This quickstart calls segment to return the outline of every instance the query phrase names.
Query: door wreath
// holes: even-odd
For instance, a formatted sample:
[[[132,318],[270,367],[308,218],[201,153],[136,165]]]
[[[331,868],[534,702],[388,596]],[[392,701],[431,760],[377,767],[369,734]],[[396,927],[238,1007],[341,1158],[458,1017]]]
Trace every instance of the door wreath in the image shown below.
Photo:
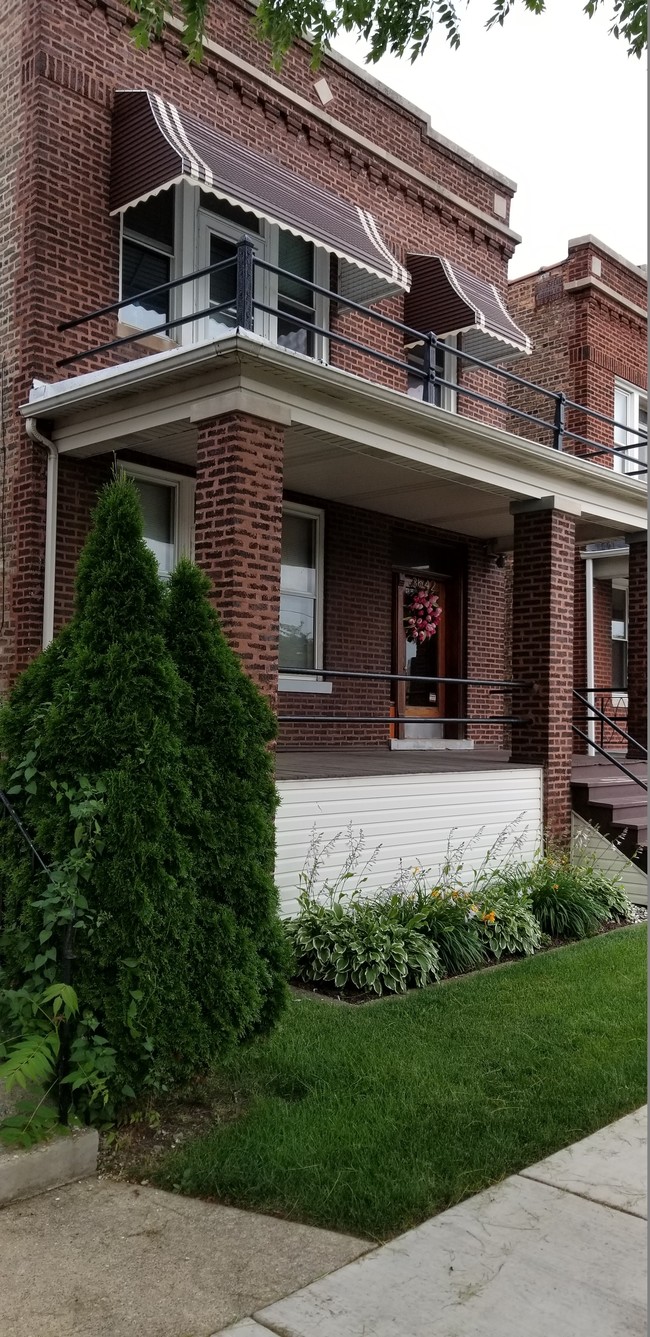
[[[413,643],[424,643],[436,634],[442,615],[442,611],[437,595],[435,582],[430,581],[415,581],[404,590],[404,625],[406,640]]]

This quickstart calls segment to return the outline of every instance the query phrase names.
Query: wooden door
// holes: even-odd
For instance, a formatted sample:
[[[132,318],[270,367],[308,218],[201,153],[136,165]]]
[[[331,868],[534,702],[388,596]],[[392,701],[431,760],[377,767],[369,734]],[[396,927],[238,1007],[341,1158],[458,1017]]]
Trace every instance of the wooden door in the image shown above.
[[[423,583],[422,579],[405,572],[396,574],[394,588],[394,672],[408,676],[408,680],[395,682],[394,700],[396,717],[414,718],[414,725],[401,723],[396,726],[396,737],[430,738],[442,736],[443,726],[436,727],[437,718],[445,716],[445,700],[446,690],[444,684],[418,680],[447,674],[446,659],[447,622],[446,613],[446,589],[444,581],[426,579],[426,583],[436,596],[441,610],[441,616],[435,635],[420,643],[412,640],[405,624],[413,591],[418,585]]]

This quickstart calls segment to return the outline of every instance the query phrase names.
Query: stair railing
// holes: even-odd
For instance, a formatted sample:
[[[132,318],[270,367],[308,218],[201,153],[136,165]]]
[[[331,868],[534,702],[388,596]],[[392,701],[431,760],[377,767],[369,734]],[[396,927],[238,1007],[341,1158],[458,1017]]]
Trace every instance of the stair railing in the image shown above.
[[[591,716],[587,716],[587,722],[594,720],[600,720],[629,744],[633,744],[647,759],[647,751],[645,747],[627,733],[617,722],[607,715],[585,696],[574,688],[573,693],[575,699],[587,710],[593,712]],[[631,770],[616,756],[597,743],[573,721],[572,726],[574,732],[615,766],[624,774],[647,793],[647,784],[641,777]]]

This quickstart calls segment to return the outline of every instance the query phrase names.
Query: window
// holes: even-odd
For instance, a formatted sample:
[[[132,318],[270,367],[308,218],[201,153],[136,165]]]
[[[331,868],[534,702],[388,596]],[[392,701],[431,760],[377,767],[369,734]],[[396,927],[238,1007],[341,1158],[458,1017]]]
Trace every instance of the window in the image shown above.
[[[612,584],[611,638],[612,642],[612,680],[611,684],[614,691],[626,693],[628,685],[627,661],[628,657],[628,589],[626,584],[616,582]]]
[[[278,344],[313,357],[315,342],[314,332],[301,328],[296,322],[296,318],[316,325],[316,294],[306,285],[314,280],[314,245],[285,231],[280,231],[278,243],[278,266],[297,276],[295,280],[278,274],[278,308],[277,339]],[[300,279],[308,280],[301,284]]]
[[[452,347],[457,347],[457,336],[450,336],[447,340],[436,345],[435,365],[436,375],[453,385],[443,386],[436,384],[434,398],[432,402],[450,412],[457,412],[457,395],[453,386],[457,380],[457,371],[458,359],[446,351],[445,343]],[[424,367],[424,346],[419,344],[407,349],[407,361],[409,365],[422,371]],[[423,400],[423,381],[421,377],[409,371],[408,380],[408,396]]]
[[[207,192],[201,192],[199,220],[199,268],[228,261],[232,262],[228,267],[210,274],[202,282],[198,300],[200,309],[229,305],[208,318],[204,325],[204,337],[215,337],[236,326],[236,268],[237,244],[244,234],[249,236],[254,244],[256,255],[263,257],[267,234],[258,218],[250,212],[221,200]],[[256,298],[261,301],[264,296],[264,275],[258,272],[256,279]],[[258,333],[264,333],[264,318],[256,316],[255,325]]]
[[[322,664],[322,543],[323,521],[322,512],[306,506],[286,505],[283,516],[279,640],[279,670],[303,670],[320,668]]]
[[[145,466],[128,467],[125,471],[135,484],[140,498],[145,542],[156,558],[161,579],[168,580],[180,556],[193,556],[194,498],[195,485],[193,479],[178,476]]]
[[[167,190],[125,211],[122,222],[121,277],[121,297],[138,299],[139,295],[171,280],[174,251],[174,190]],[[170,292],[162,292],[137,301],[120,309],[120,320],[141,329],[151,329],[161,325],[170,318]]]
[[[614,467],[619,471],[634,475],[647,463],[647,393],[639,388],[623,382],[617,382],[615,387],[614,404],[614,417],[617,423],[622,425],[614,428],[614,445],[628,447],[626,456],[614,456]],[[640,437],[635,430],[626,430],[626,428],[639,430],[644,436]]]

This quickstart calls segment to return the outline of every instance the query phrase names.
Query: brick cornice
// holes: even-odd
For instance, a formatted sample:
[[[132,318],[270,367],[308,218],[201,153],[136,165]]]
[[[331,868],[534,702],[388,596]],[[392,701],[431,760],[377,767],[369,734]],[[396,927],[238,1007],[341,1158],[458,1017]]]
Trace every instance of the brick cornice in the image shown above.
[[[265,116],[283,120],[289,133],[302,133],[321,150],[325,149],[331,156],[348,163],[352,172],[365,171],[369,178],[383,180],[389,189],[405,194],[413,191],[412,181],[416,184],[415,193],[423,210],[433,209],[455,225],[469,227],[486,246],[510,259],[522,237],[499,219],[491,216],[345,124],[336,120],[297,93],[227,49],[205,38],[203,65],[190,67],[198,77],[211,77],[221,93],[233,92],[248,107],[258,106]],[[70,63],[45,53],[44,77],[106,104],[112,93],[101,81],[82,77]],[[86,14],[95,9],[102,11],[111,30],[133,25],[137,19],[117,0],[76,0]],[[158,41],[166,58],[176,64],[184,51],[180,41],[183,23],[169,14],[165,30]]]
[[[568,293],[577,293],[589,289],[593,289],[615,305],[623,307],[644,322],[647,323],[647,310],[633,302],[601,281],[595,276],[590,275],[586,277],[566,282],[563,290]]]

